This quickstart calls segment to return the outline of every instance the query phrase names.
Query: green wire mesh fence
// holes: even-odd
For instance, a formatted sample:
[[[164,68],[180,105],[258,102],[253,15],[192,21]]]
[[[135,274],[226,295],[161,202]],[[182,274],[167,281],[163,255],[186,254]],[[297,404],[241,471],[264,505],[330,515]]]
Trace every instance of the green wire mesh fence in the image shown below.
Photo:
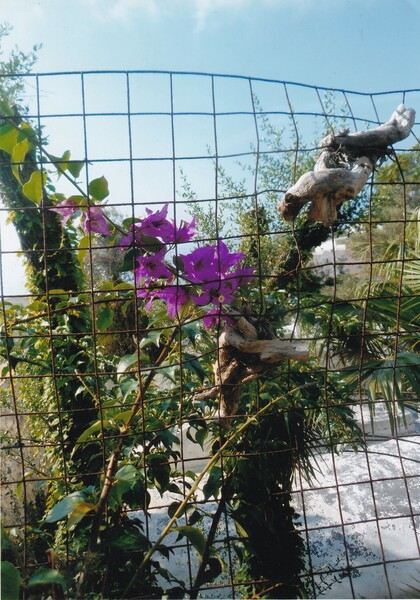
[[[286,221],[278,206],[300,177],[318,172],[317,157],[331,147],[329,168],[355,173],[362,157],[337,139],[355,132],[376,131],[396,111],[420,107],[420,89],[362,93],[271,80],[199,73],[109,72],[31,74],[12,78],[21,84],[21,99],[7,97],[5,76],[0,112],[1,258],[2,323],[1,336],[3,578],[10,593],[26,597],[132,598],[169,597],[408,597],[420,580],[420,467],[418,403],[420,387],[419,322],[420,271],[419,224],[420,174],[418,124],[414,119],[403,137],[365,148],[370,169],[358,190],[341,199],[324,223],[313,219],[312,198]]]

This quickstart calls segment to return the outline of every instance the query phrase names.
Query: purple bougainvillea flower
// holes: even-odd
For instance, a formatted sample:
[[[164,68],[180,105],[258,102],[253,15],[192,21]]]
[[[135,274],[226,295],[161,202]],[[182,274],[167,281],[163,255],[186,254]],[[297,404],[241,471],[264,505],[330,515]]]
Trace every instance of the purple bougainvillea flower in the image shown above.
[[[150,282],[146,282],[144,285],[136,290],[136,296],[140,298],[146,299],[148,300],[145,305],[146,310],[150,310],[157,293],[157,290],[151,290],[147,287]]]
[[[215,269],[215,263],[214,259],[215,255],[215,246],[206,246],[197,248],[187,255],[180,254],[183,263],[185,276],[190,281],[194,283],[202,283],[214,278],[216,274]]]
[[[239,287],[243,286],[249,283],[253,280],[254,276],[254,267],[248,268],[239,268],[234,271],[230,273],[226,274],[225,279],[226,283],[231,282],[235,290]]]
[[[240,262],[240,260],[246,256],[244,253],[237,252],[235,253],[231,253],[226,245],[223,241],[218,241],[218,243],[215,247],[215,263],[217,268],[217,272],[221,274],[226,274],[229,269]]]
[[[82,225],[86,233],[97,233],[108,236],[111,235],[110,227],[104,216],[102,206],[91,206],[82,214]]]
[[[164,242],[169,242],[173,241],[174,233],[174,225],[167,219],[168,203],[159,211],[154,212],[146,207],[147,216],[142,220],[140,226],[141,234],[148,236],[156,237],[160,238]]]
[[[199,306],[205,306],[213,304],[216,308],[209,311],[204,318],[206,326],[211,326],[222,320],[233,322],[231,317],[221,312],[221,307],[234,302],[234,295],[239,287],[251,281],[254,272],[253,268],[240,268],[240,262],[246,255],[239,252],[231,252],[224,242],[218,240],[217,244],[200,247],[187,254],[179,254],[180,262],[177,262],[184,285],[176,284],[174,273],[165,261],[169,246],[162,247],[158,252],[139,257],[135,271],[135,280],[138,287],[137,296],[146,300],[145,308],[149,311],[156,297],[166,302],[169,317],[173,319],[178,316],[181,308],[190,301]],[[131,225],[129,234],[122,239],[119,245],[122,247],[137,244],[143,247],[148,238],[157,238],[166,243],[183,243],[191,241],[196,233],[195,218],[188,223],[183,221],[178,229],[174,222],[167,220],[168,205],[165,205],[161,210],[154,212],[146,208],[147,216],[141,222]],[[166,279],[166,286],[156,287],[157,282]]]
[[[184,243],[190,241],[196,235],[195,218],[189,223],[183,221],[181,227],[177,228],[174,222],[167,219],[168,205],[166,204],[161,210],[154,212],[146,208],[147,215],[140,223],[132,224],[129,229],[129,234],[121,239],[118,246],[123,248],[130,245],[141,246],[145,246],[145,238],[149,237],[158,238],[165,243]]]
[[[141,233],[141,226],[137,224],[132,224],[129,228],[130,233],[119,241],[118,244],[119,247],[124,247],[134,245],[141,245],[141,238],[140,240]]]
[[[231,281],[226,281],[221,279],[207,282],[202,284],[200,287],[201,295],[191,295],[191,298],[196,305],[203,306],[212,303],[218,305],[231,303],[234,299],[233,292],[236,291],[237,287],[233,286]]]
[[[144,278],[151,280],[166,277],[168,281],[174,276],[165,264],[163,260],[167,250],[165,246],[158,252],[152,255],[139,257],[137,260],[139,266],[135,270],[136,282]]]
[[[194,283],[203,283],[209,281],[214,280],[215,276],[219,276],[222,279],[226,278],[230,268],[239,263],[246,254],[240,253],[231,253],[225,243],[221,241],[215,246],[208,246],[197,248],[187,255],[180,254],[184,267],[184,271],[187,279]]]
[[[183,224],[178,228],[173,224],[173,239],[168,240],[175,243],[184,243],[192,240],[197,233],[195,221],[195,217],[194,216],[190,223],[183,222]]]
[[[186,289],[182,286],[170,285],[161,290],[156,291],[156,296],[167,303],[167,307],[169,318],[174,319],[178,315],[180,310],[189,300],[189,295]]]
[[[190,299],[188,292],[184,287],[175,285],[170,285],[160,289],[153,289],[151,290],[144,286],[138,289],[136,293],[137,297],[143,298],[147,301],[145,305],[146,310],[150,310],[155,299],[158,298],[166,302],[168,314],[171,319],[173,319],[178,315],[180,310]]]
[[[64,226],[67,222],[74,214],[79,207],[76,202],[68,199],[65,199],[54,207],[51,207],[50,210],[57,213],[60,217],[62,223]]]

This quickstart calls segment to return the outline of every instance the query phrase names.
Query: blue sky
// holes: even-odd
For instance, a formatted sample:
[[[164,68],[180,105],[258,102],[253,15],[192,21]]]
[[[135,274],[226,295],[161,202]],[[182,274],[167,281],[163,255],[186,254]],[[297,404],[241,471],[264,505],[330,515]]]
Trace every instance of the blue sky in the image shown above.
[[[43,42],[37,68],[41,71],[107,69],[155,69],[225,73],[285,80],[371,92],[395,89],[420,87],[420,0],[71,0],[2,0],[1,20],[9,22],[15,28],[9,42],[25,49],[37,42]]]
[[[420,88],[420,0],[71,0],[1,0],[0,20],[13,25],[13,31],[3,44],[5,53],[16,45],[25,52],[37,43],[43,44],[35,70],[40,73],[115,70],[154,70],[227,74],[301,83],[370,93]],[[81,75],[40,77],[38,99],[34,79],[29,81],[25,101],[34,115],[40,102],[41,125],[49,138],[49,151],[58,156],[70,148],[73,158],[89,160],[89,179],[105,174],[110,184],[110,201],[123,211],[133,201],[139,205],[177,200],[181,169],[200,198],[214,198],[214,164],[208,154],[215,151],[213,116],[176,116],[173,123],[176,143],[176,161],[171,161],[172,154],[169,82],[168,75],[130,74],[131,111],[162,111],[166,116],[132,117],[132,151],[136,161],[130,175],[129,148],[127,126],[127,79],[124,74],[92,75],[83,79],[86,112],[106,114],[86,118],[86,139],[83,133]],[[295,111],[318,112],[322,109],[315,89],[288,86],[288,99],[282,84],[254,81],[251,95],[248,79],[215,78],[216,111],[251,111],[252,93],[258,97],[264,110],[285,113],[274,122],[277,127],[290,127],[289,100]],[[250,115],[217,117],[218,155],[248,152],[256,143],[254,117]],[[370,97],[350,95],[352,110],[360,126],[386,120],[401,100],[420,111],[420,91],[405,96],[401,93],[375,97],[375,108]],[[212,111],[211,77],[173,77],[174,111]],[[23,269],[16,266],[17,237],[0,214],[4,294],[24,293]],[[319,137],[319,127],[310,114],[296,117],[303,142],[311,146]],[[238,167],[228,158],[222,165],[238,177]],[[342,106],[344,96],[337,91],[336,106]],[[134,178],[135,197],[131,196],[130,177]],[[182,160],[198,156],[204,157],[199,160]],[[120,111],[120,118],[110,115]],[[250,177],[250,193],[254,180]]]

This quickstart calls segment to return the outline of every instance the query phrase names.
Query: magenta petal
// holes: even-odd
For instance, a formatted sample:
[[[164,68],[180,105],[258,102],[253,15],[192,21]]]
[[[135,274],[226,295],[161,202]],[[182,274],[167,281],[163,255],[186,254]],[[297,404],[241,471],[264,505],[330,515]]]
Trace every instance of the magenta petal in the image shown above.
[[[189,295],[185,288],[178,286],[172,285],[160,290],[156,293],[157,297],[163,300],[167,303],[167,307],[169,318],[173,319],[177,316],[181,307],[189,301]]]
[[[66,199],[61,202],[54,207],[50,207],[49,210],[55,212],[60,216],[62,224],[66,224],[68,220],[69,220],[78,209],[79,207],[76,202]]]
[[[157,253],[149,256],[139,257],[137,260],[139,266],[135,270],[136,278],[142,278],[144,277],[157,279],[161,277],[166,277],[169,281],[173,275],[163,261],[164,258],[167,251],[166,246]]]
[[[166,204],[161,210],[154,212],[146,207],[147,216],[141,221],[140,228],[142,234],[146,236],[156,237],[160,238],[164,242],[169,242],[173,241],[174,235],[174,224],[167,220],[168,204]]]
[[[246,256],[244,253],[231,253],[226,245],[223,241],[219,241],[215,248],[216,262],[218,273],[225,274],[228,270],[230,268],[239,262],[243,258]]]
[[[83,213],[82,219],[82,223],[83,227],[86,232],[97,233],[108,236],[111,235],[111,231],[109,225],[104,216],[102,207],[98,206],[89,206],[87,211]]]
[[[192,240],[197,233],[195,222],[195,216],[192,220],[190,223],[186,223],[179,228],[174,227],[174,239],[170,241],[177,243],[184,243]]]
[[[216,274],[215,269],[214,250],[214,246],[207,246],[198,248],[186,255],[180,254],[184,267],[184,272],[187,279],[194,283],[202,283],[210,280],[214,278]]]

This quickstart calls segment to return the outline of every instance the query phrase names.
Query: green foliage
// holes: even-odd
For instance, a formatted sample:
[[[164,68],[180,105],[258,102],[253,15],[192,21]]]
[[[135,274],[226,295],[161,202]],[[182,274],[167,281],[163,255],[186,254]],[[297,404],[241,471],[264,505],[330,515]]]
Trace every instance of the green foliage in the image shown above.
[[[38,588],[40,586],[49,586],[53,584],[59,584],[64,590],[67,587],[65,578],[58,572],[56,570],[48,568],[44,568],[40,567],[42,568],[37,569],[29,579],[27,584],[27,588],[30,589]]]
[[[21,576],[19,571],[13,564],[8,561],[1,560],[1,597],[6,599],[13,600],[18,600],[20,593]]]
[[[100,178],[93,180],[89,183],[88,190],[90,195],[96,200],[102,200],[106,198],[109,194],[108,182],[104,176],[100,177]]]

